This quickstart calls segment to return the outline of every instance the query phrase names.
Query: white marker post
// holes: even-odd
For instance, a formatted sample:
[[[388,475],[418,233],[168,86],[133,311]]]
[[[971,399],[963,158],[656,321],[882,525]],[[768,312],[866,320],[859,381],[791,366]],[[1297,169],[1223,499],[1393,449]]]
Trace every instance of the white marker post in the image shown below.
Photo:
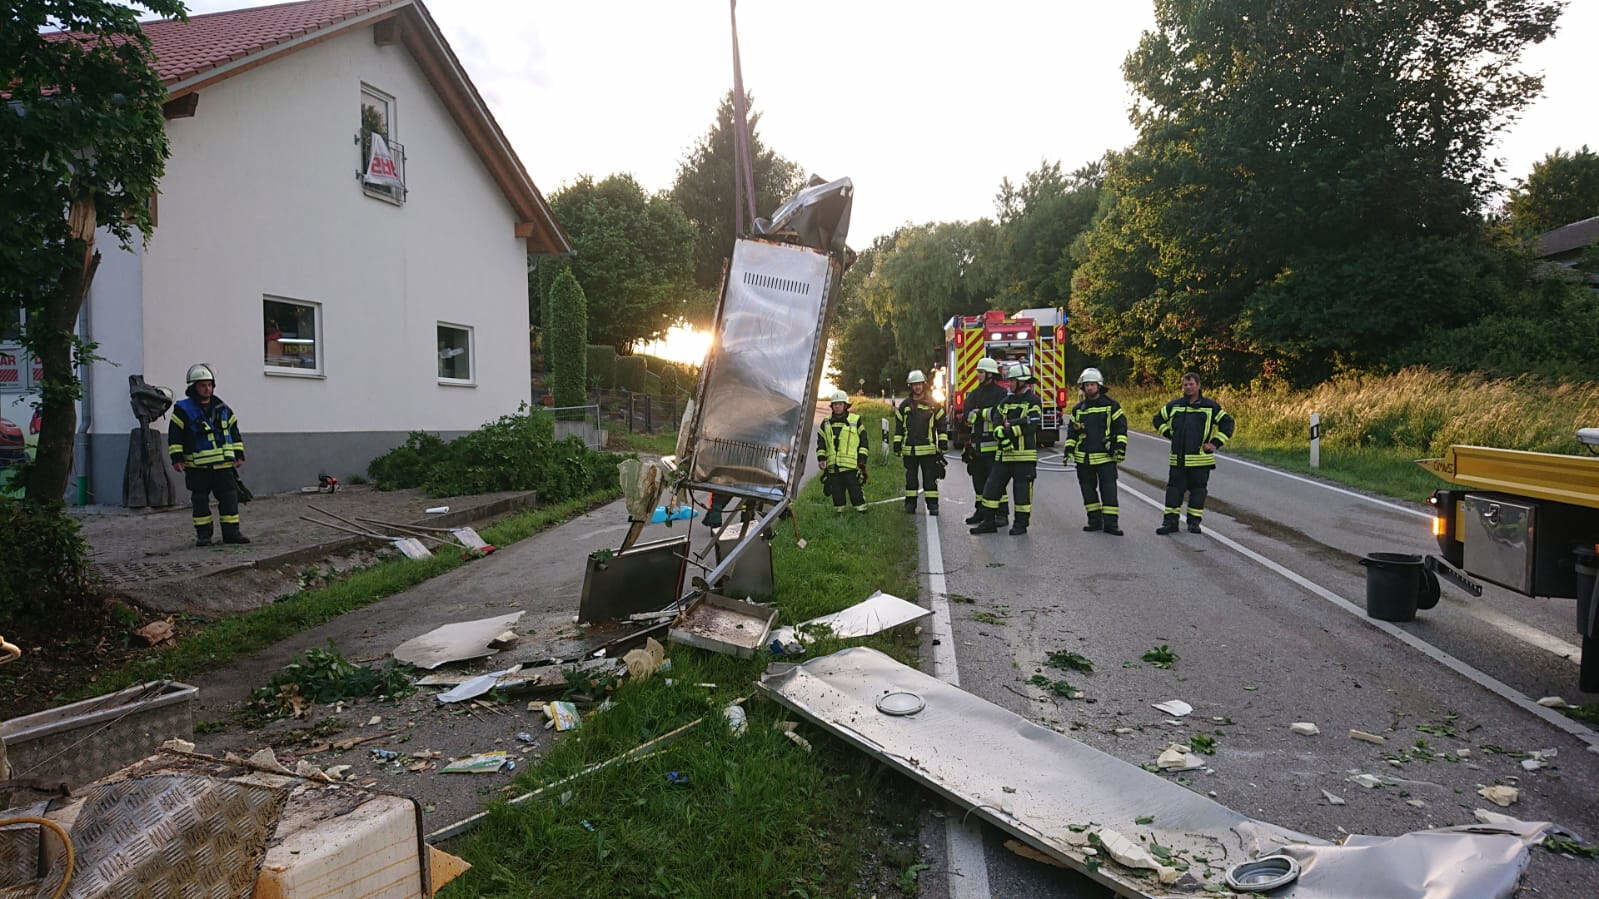
[[[1320,415],[1313,412],[1310,416],[1310,468],[1319,468]]]

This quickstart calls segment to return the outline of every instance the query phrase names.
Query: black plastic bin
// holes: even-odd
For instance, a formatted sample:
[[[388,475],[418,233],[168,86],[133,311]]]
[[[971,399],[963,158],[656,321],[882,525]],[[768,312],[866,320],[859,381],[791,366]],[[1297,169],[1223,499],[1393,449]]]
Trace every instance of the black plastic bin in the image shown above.
[[[1582,654],[1579,673],[1579,686],[1582,691],[1592,693],[1599,692],[1599,609],[1594,609],[1594,605],[1599,602],[1599,593],[1596,589],[1596,582],[1599,578],[1599,554],[1594,547],[1577,548],[1575,561],[1578,627],[1581,638]]]
[[[1384,553],[1370,553],[1360,561],[1366,568],[1367,594],[1367,616],[1387,621],[1402,622],[1414,620],[1421,595],[1424,575],[1422,557],[1414,554]]]

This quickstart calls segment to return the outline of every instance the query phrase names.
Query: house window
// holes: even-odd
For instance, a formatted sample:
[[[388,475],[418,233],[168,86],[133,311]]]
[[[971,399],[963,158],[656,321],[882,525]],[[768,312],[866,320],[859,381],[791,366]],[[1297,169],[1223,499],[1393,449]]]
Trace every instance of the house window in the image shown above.
[[[474,383],[473,360],[473,328],[466,326],[441,323],[437,324],[437,356],[438,378],[441,383],[465,385]]]
[[[264,298],[264,368],[268,374],[322,375],[321,335],[322,331],[320,304],[269,296]]]
[[[405,200],[405,148],[397,141],[396,110],[394,97],[363,83],[360,104],[360,128],[357,142],[360,149],[359,170],[363,190],[369,195],[398,204]]]

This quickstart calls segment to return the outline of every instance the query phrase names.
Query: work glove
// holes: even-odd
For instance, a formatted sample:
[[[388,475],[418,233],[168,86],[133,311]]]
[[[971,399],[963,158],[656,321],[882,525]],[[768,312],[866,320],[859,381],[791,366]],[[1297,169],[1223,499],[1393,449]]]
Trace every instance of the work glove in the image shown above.
[[[963,449],[960,458],[963,463],[970,465],[975,459],[975,451],[969,442]]]
[[[947,468],[947,459],[942,456],[936,457],[937,475],[938,479],[942,479],[946,476]]]
[[[864,488],[868,481],[869,477],[868,471],[865,465],[863,463],[858,470],[858,482],[860,486]]]
[[[1113,461],[1118,464],[1123,463],[1126,458],[1126,448],[1118,448],[1113,455]]]

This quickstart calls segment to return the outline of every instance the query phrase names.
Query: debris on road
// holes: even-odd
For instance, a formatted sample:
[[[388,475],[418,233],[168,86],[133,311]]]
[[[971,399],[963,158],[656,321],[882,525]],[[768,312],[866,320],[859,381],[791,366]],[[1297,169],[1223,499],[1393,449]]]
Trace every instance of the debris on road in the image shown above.
[[[1185,771],[1201,768],[1205,765],[1199,757],[1190,751],[1190,747],[1180,743],[1172,743],[1158,756],[1155,763],[1163,771]]]
[[[1067,670],[1078,671],[1084,673],[1092,673],[1094,669],[1092,661],[1077,653],[1069,650],[1056,650],[1048,653],[1046,662],[1049,666]]]
[[[1570,704],[1561,697],[1557,696],[1546,696],[1537,700],[1537,704],[1544,707],[1556,709],[1560,709],[1571,708]]]
[[[441,773],[497,773],[512,762],[504,749],[472,755],[454,760],[441,769]]]
[[[516,665],[509,668],[476,676],[464,681],[447,691],[437,694],[435,698],[440,703],[453,703],[473,699],[489,692],[499,684],[501,680],[517,673],[521,670],[522,665]]]
[[[730,732],[735,736],[742,736],[747,730],[747,714],[741,705],[735,703],[729,705],[723,709],[723,715],[727,722]]]
[[[891,631],[932,615],[932,610],[879,590],[870,595],[867,599],[838,612],[817,617],[795,625],[776,629],[771,636],[785,646],[828,635],[845,639],[861,638]]]
[[[644,680],[653,675],[661,666],[665,658],[665,649],[654,637],[646,638],[645,647],[629,650],[623,657],[623,662],[628,669],[629,677],[635,680]]]
[[[196,746],[193,742],[177,738],[167,740],[161,744],[160,748],[164,750],[173,751],[182,753],[191,754],[195,752]]]
[[[573,703],[568,701],[551,701],[542,704],[542,710],[556,731],[561,732],[581,728],[582,720]]]
[[[1164,643],[1148,650],[1141,656],[1142,660],[1162,669],[1171,669],[1181,658]]]
[[[1346,804],[1346,800],[1322,788],[1321,792],[1324,798],[1330,805],[1337,806],[1341,806]]]
[[[251,766],[281,774],[290,774],[294,773],[279,762],[273,750],[269,747],[257,751],[244,760]]]
[[[141,638],[149,646],[154,647],[173,640],[175,635],[173,623],[173,617],[169,616],[167,618],[151,622],[135,631],[135,635]]]
[[[1368,774],[1361,773],[1350,777],[1349,780],[1367,789],[1373,789],[1385,785],[1386,782],[1381,778]]]
[[[1407,805],[1417,808],[1425,808],[1427,804],[1425,801],[1418,799],[1407,799],[1405,801]]]
[[[1019,856],[1040,863],[1063,869],[1068,867],[1064,863],[1013,838],[1005,841],[1003,845],[1006,849]]]
[[[1153,703],[1152,707],[1174,717],[1180,718],[1188,715],[1193,711],[1193,707],[1188,703],[1181,700],[1170,700],[1154,704]]]
[[[402,643],[391,652],[394,659],[431,671],[444,663],[462,661],[493,655],[498,650],[490,646],[491,641],[514,626],[524,613],[519,611],[508,615],[453,623],[436,628]]]
[[[1353,739],[1379,745],[1387,743],[1386,737],[1371,733],[1355,729],[1349,730],[1349,736]]]
[[[1290,725],[1290,729],[1293,733],[1304,736],[1312,736],[1319,735],[1320,731],[1316,724],[1309,722],[1295,722]]]
[[[1492,785],[1478,789],[1477,794],[1501,807],[1508,807],[1516,803],[1519,799],[1519,792],[1517,788],[1501,785]]]

